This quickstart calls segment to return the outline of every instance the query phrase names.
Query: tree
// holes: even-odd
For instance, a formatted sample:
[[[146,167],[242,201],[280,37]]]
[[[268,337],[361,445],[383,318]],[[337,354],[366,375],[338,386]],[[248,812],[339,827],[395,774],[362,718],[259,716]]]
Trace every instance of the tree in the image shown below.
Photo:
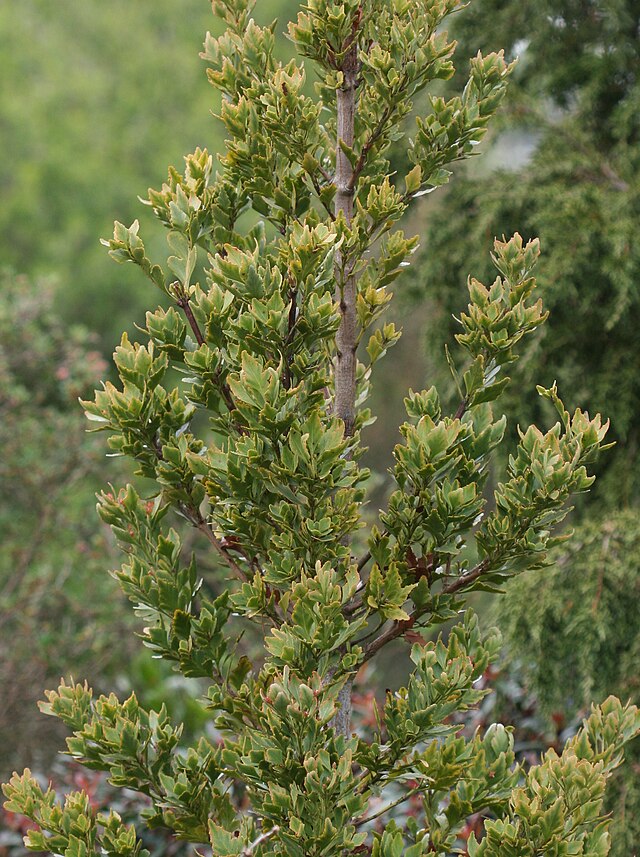
[[[555,406],[560,420],[546,433],[532,426],[523,434],[490,509],[483,494],[490,454],[502,441],[506,419],[492,415],[520,342],[546,318],[531,272],[538,255],[538,241],[496,241],[493,254],[498,277],[489,288],[472,278],[457,340],[467,362],[451,369],[461,397],[454,417],[444,415],[435,388],[407,395],[403,441],[395,447],[394,491],[378,522],[362,535],[368,473],[359,465],[372,369],[399,336],[391,322],[381,323],[393,283],[417,245],[394,226],[414,199],[447,182],[449,163],[469,155],[501,102],[510,70],[501,53],[474,57],[463,93],[448,100],[435,96],[407,148],[413,166],[404,179],[394,180],[385,155],[420,90],[453,74],[453,46],[441,27],[458,0],[330,3],[311,0],[288,30],[290,38],[318,75],[316,100],[307,95],[304,64],[273,59],[274,29],[254,23],[249,0],[213,0],[228,29],[219,39],[207,35],[204,52],[211,82],[224,94],[220,115],[228,138],[218,173],[208,152],[197,149],[148,201],[167,231],[171,253],[164,268],[148,259],[137,223],[116,226],[108,247],[115,260],[137,264],[173,306],[146,314],[147,345],[123,338],[114,356],[121,386],[106,384],[84,408],[97,428],[109,432],[112,452],[135,459],[139,475],[156,485],[149,498],[133,487],[101,494],[99,508],[127,554],[118,578],[144,621],[144,643],[186,675],[210,680],[206,703],[219,741],[204,737],[185,752],[176,752],[181,732],[164,711],[145,711],[135,698],[94,697],[87,685],[63,683],[42,708],[70,727],[69,753],[88,767],[109,771],[113,783],[151,796],[146,822],[224,855],[448,854],[457,847],[469,816],[481,812],[485,837],[466,842],[471,857],[547,854],[607,854],[608,836],[601,808],[606,780],[622,759],[622,745],[640,730],[640,712],[611,698],[595,709],[561,755],[551,752],[530,772],[514,766],[512,737],[500,724],[465,740],[453,716],[474,706],[484,693],[475,685],[501,646],[496,633],[481,634],[476,615],[462,608],[470,591],[493,589],[522,570],[544,566],[571,496],[593,484],[587,469],[604,444],[607,425],[579,410],[570,416],[554,388],[538,390]],[[86,794],[70,793],[62,806],[25,771],[5,786],[8,808],[36,822],[26,847],[74,856],[95,853],[141,855],[142,844],[115,812],[94,817]],[[370,733],[351,731],[351,693],[355,674],[394,639],[412,644],[408,684],[374,706]],[[186,557],[170,516],[205,539],[220,573],[204,575],[195,558]],[[415,795],[420,800],[420,820],[375,824]],[[248,659],[246,628],[262,633],[262,657]],[[204,285],[194,279],[199,254],[206,253],[210,267]],[[433,642],[424,636],[448,622],[454,623]]]
[[[528,136],[534,148],[532,158],[513,170],[509,151],[502,151],[500,170],[459,176],[427,229],[424,256],[419,267],[426,290],[437,306],[443,335],[453,327],[470,262],[481,277],[489,274],[488,253],[493,235],[517,228],[524,237],[539,236],[545,249],[546,263],[540,277],[541,292],[551,314],[549,324],[528,350],[517,370],[518,386],[557,381],[565,390],[570,385],[577,404],[608,413],[617,447],[602,461],[593,501],[614,508],[637,503],[637,430],[640,395],[634,357],[639,349],[636,328],[640,256],[635,236],[638,216],[640,61],[637,3],[632,0],[477,0],[457,16],[453,30],[467,51],[505,47],[507,56],[521,55],[502,117],[503,130]],[[545,416],[535,401],[511,395],[508,409],[523,426]],[[460,233],[470,236],[471,248],[459,241]],[[429,349],[434,360],[440,359],[437,347]]]

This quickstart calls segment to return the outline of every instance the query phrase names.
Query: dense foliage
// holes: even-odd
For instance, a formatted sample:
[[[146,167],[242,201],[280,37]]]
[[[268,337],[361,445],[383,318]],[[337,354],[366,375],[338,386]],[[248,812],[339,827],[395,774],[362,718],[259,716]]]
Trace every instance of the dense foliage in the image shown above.
[[[509,587],[506,597],[499,604],[499,623],[504,632],[510,660],[519,664],[528,685],[547,714],[569,721],[592,699],[602,700],[611,693],[637,701],[640,697],[637,665],[640,654],[640,639],[637,617],[640,598],[637,558],[640,554],[640,532],[636,510],[627,510],[597,522],[587,520],[578,527],[572,540],[555,551],[553,567],[540,580],[538,575],[522,576]],[[637,740],[629,749],[630,763],[616,778],[606,807],[614,813],[612,853],[624,857],[632,852],[640,838],[640,791],[637,780],[640,749]]]
[[[445,414],[436,388],[409,393],[393,473],[395,488],[377,523],[362,533],[368,474],[360,464],[372,370],[400,335],[391,322],[382,322],[393,283],[417,246],[394,226],[414,199],[447,183],[450,164],[471,154],[503,98],[511,68],[500,54],[476,55],[463,91],[449,99],[433,96],[406,145],[411,168],[403,178],[392,175],[386,155],[420,90],[453,75],[453,45],[441,26],[458,0],[309,2],[288,34],[317,77],[315,100],[307,94],[305,64],[275,60],[273,30],[254,23],[249,0],[213,0],[228,30],[204,41],[210,81],[223,95],[220,117],[228,139],[217,172],[207,150],[197,149],[147,202],[168,231],[170,254],[162,266],[150,260],[137,223],[116,225],[108,250],[117,261],[136,264],[162,294],[163,306],[147,314],[145,345],[123,338],[114,355],[119,384],[106,383],[84,407],[95,428],[108,432],[111,451],[136,461],[138,475],[155,486],[102,492],[99,508],[126,554],[117,578],[145,624],[141,635],[149,648],[185,675],[211,683],[204,702],[216,732],[181,751],[181,730],[164,709],[146,710],[135,697],[95,696],[86,684],[62,683],[42,707],[69,727],[68,753],[89,768],[108,771],[113,785],[149,796],[145,821],[225,857],[229,855],[448,854],[465,846],[470,857],[608,854],[609,837],[601,809],[606,781],[622,759],[622,748],[640,729],[639,710],[610,698],[594,709],[576,736],[527,771],[515,764],[512,734],[499,724],[465,738],[455,720],[485,696],[478,682],[501,648],[496,632],[482,634],[476,616],[464,607],[468,592],[494,589],[523,570],[545,567],[571,497],[593,484],[589,469],[603,445],[608,425],[578,409],[569,415],[554,385],[537,391],[553,405],[557,421],[547,432],[532,426],[523,432],[489,506],[484,492],[491,453],[504,440],[505,418],[494,414],[522,342],[546,320],[532,273],[539,251],[537,240],[496,240],[492,257],[498,276],[488,286],[472,278],[450,366],[460,399],[453,417]],[[26,847],[76,857],[99,852],[120,857],[146,854],[142,842],[116,811],[95,814],[85,791],[67,793],[62,805],[26,771],[4,787],[8,809],[33,820]],[[357,734],[351,727],[352,684],[356,673],[394,639],[411,644],[407,686],[371,702],[371,726]],[[371,825],[414,796],[419,800],[419,817]],[[250,659],[245,628],[262,630],[263,656]],[[195,531],[210,550],[204,563],[183,547]],[[222,589],[202,573],[208,562],[226,570],[230,582]],[[448,632],[431,641],[434,629],[451,620]],[[203,280],[196,272],[205,255],[209,266]],[[480,827],[461,839],[476,814]]]
[[[117,788],[109,784],[106,772],[88,770],[67,757],[61,757],[53,764],[49,764],[47,776],[36,775],[36,779],[45,787],[50,784],[60,795],[80,789],[87,795],[92,813],[115,811],[126,824],[139,823],[140,815],[150,804],[149,798],[131,790]],[[21,815],[0,810],[0,857],[24,857],[25,850],[23,841],[29,830],[34,829],[34,822]],[[192,857],[193,849],[188,842],[176,840],[166,828],[149,829],[144,827],[140,832],[142,843],[152,857]]]
[[[128,470],[105,458],[103,444],[86,433],[77,397],[88,395],[107,367],[97,349],[96,337],[81,326],[67,327],[54,310],[57,284],[4,273],[0,277],[0,442],[3,452],[0,462],[0,523],[3,549],[0,555],[0,674],[2,705],[0,709],[0,776],[7,777],[18,764],[46,770],[55,756],[63,734],[58,724],[36,711],[45,684],[57,681],[61,675],[91,674],[94,685],[104,691],[116,682],[124,689],[134,682],[145,703],[155,704],[159,693],[186,725],[187,735],[202,727],[203,714],[190,697],[197,688],[139,650],[132,635],[136,625],[117,584],[106,572],[118,563],[116,545],[107,527],[88,511],[95,502],[95,493],[108,477],[124,479]]]
[[[526,237],[539,236],[545,249],[545,264],[539,284],[551,319],[519,364],[517,379],[523,386],[557,380],[563,389],[571,389],[576,403],[605,411],[611,418],[616,447],[604,462],[596,498],[615,506],[637,501],[638,423],[639,381],[634,369],[638,348],[635,320],[639,311],[640,253],[636,236],[640,204],[638,177],[640,173],[640,44],[637,3],[632,0],[478,0],[458,15],[453,28],[467,51],[505,47],[508,55],[520,55],[503,120],[506,131],[527,134],[537,145],[531,160],[513,170],[508,143],[499,150],[502,170],[480,177],[458,177],[428,228],[420,280],[439,305],[442,330],[452,329],[470,263],[480,276],[488,275],[487,255],[493,235],[509,234],[515,227]],[[512,397],[508,408],[522,425],[541,418],[541,409],[528,399]],[[431,351],[437,360],[439,337],[430,335]],[[469,237],[469,244],[458,241],[461,233]]]
[[[639,352],[636,325],[640,263],[637,240],[639,168],[640,43],[637,2],[608,0],[524,2],[478,0],[459,15],[453,28],[467,50],[501,45],[520,57],[503,115],[504,132],[527,134],[535,149],[530,161],[515,167],[499,134],[496,159],[505,169],[485,175],[459,176],[429,228],[421,277],[437,303],[442,331],[450,329],[470,260],[484,273],[487,267],[483,256],[492,236],[518,227],[524,235],[540,235],[546,251],[539,284],[551,317],[516,369],[517,381],[526,386],[535,378],[570,390],[578,403],[603,409],[611,418],[616,447],[600,461],[597,492],[581,504],[581,514],[587,516],[570,547],[555,554],[556,568],[552,574],[517,581],[499,613],[512,665],[520,662],[531,688],[538,693],[547,710],[569,719],[589,699],[615,693],[639,701],[633,655],[638,598],[636,582],[639,552],[633,510],[619,515],[617,509],[638,503],[637,434],[639,390],[635,366]],[[613,854],[626,857],[640,839],[635,762],[616,783],[616,796],[609,804],[618,820],[613,829]],[[541,418],[540,410],[533,401],[511,395],[507,410],[521,423]],[[472,236],[473,250],[461,252],[459,233]]]

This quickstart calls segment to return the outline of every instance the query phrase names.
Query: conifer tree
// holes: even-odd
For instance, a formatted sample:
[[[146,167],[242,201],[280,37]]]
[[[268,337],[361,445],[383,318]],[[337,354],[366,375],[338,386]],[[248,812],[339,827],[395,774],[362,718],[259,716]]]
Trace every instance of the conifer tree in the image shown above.
[[[155,488],[102,493],[98,509],[122,545],[126,560],[116,575],[144,621],[143,642],[185,674],[209,680],[206,705],[219,740],[207,736],[186,750],[165,710],[145,712],[135,698],[95,697],[86,684],[62,683],[42,707],[69,726],[68,752],[86,766],[108,771],[113,784],[149,795],[148,826],[165,826],[214,855],[408,855],[460,853],[467,818],[480,813],[484,834],[465,843],[470,857],[607,854],[609,839],[601,809],[606,779],[622,759],[622,747],[640,728],[639,711],[612,698],[594,710],[560,756],[551,751],[529,772],[515,765],[511,734],[500,724],[465,738],[455,718],[483,697],[476,683],[501,647],[494,631],[484,635],[464,600],[472,590],[494,590],[515,573],[544,566],[571,497],[592,485],[588,467],[603,445],[608,424],[579,410],[570,416],[554,388],[538,390],[557,408],[558,422],[546,432],[533,426],[524,431],[490,503],[483,493],[491,451],[502,441],[506,418],[493,416],[520,342],[546,320],[531,272],[538,255],[538,241],[496,240],[493,260],[499,274],[490,287],[470,278],[468,310],[460,314],[459,351],[448,358],[461,401],[452,417],[443,413],[436,388],[408,393],[401,441],[394,450],[394,490],[375,524],[364,516],[368,474],[361,464],[371,370],[400,336],[392,322],[382,322],[393,283],[417,245],[395,226],[413,200],[447,182],[450,163],[470,155],[503,97],[510,68],[500,53],[474,57],[464,91],[448,100],[433,95],[406,146],[412,168],[404,178],[392,175],[386,153],[402,137],[415,93],[453,74],[453,47],[441,26],[459,0],[308,1],[288,32],[302,60],[280,65],[273,56],[274,28],[254,23],[250,0],[214,0],[213,9],[228,25],[220,39],[207,35],[204,52],[211,82],[223,95],[220,117],[228,139],[217,169],[209,152],[197,149],[148,201],[167,230],[171,254],[162,267],[148,259],[138,226],[117,224],[108,249],[117,261],[135,263],[171,303],[146,314],[146,345],[123,339],[114,356],[121,384],[107,383],[84,408],[115,454],[129,456]],[[94,816],[86,794],[70,793],[61,804],[26,771],[6,785],[7,807],[34,820],[26,847],[72,857],[98,853],[128,857],[145,853],[135,831],[114,814]],[[374,707],[375,728],[353,732],[350,704],[354,675],[389,643],[403,638],[413,667],[405,686]],[[181,546],[190,529],[209,545],[211,558],[229,580],[205,584],[203,571]],[[264,654],[250,660],[244,630],[262,631]],[[420,816],[399,824],[392,816],[409,799],[420,802]],[[308,96],[305,63],[314,70],[316,97]],[[434,641],[434,628],[451,623]]]

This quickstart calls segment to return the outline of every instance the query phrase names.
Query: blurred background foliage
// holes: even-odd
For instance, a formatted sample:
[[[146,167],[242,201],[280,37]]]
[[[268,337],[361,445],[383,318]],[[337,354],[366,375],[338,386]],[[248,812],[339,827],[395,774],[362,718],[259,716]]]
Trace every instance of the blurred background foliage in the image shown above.
[[[55,740],[48,720],[34,715],[44,681],[54,678],[70,664],[77,670],[100,676],[110,673],[124,655],[112,646],[116,634],[128,639],[131,626],[104,566],[113,553],[103,531],[89,513],[103,454],[98,445],[90,441],[77,417],[77,396],[92,388],[107,367],[85,327],[66,328],[52,310],[54,291],[50,283],[5,273],[0,279],[0,448],[0,526],[3,538],[0,565],[0,685],[3,694],[0,709],[0,741],[3,748],[3,773],[24,760],[37,766],[48,760],[47,746]]]
[[[19,272],[34,276],[55,272],[63,285],[56,306],[65,322],[80,320],[99,335],[104,352],[109,354],[123,329],[131,329],[135,319],[142,324],[150,297],[133,272],[108,264],[98,239],[112,234],[114,218],[129,223],[136,217],[149,224],[153,220],[135,198],[165,180],[168,164],[181,164],[183,156],[201,145],[217,151],[220,144],[220,129],[210,113],[218,108],[213,90],[207,83],[204,64],[198,57],[207,30],[217,28],[207,0],[157,0],[133,3],[123,0],[52,3],[48,0],[5,0],[0,6],[0,128],[4,156],[0,161],[0,184],[4,190],[0,218],[3,263]],[[268,0],[260,14],[275,18],[286,6],[284,0]]]
[[[148,706],[166,698],[192,731],[203,727],[189,702],[198,689],[157,666],[135,640],[136,621],[109,574],[114,549],[93,510],[93,493],[107,482],[123,483],[128,477],[116,460],[105,458],[103,441],[87,434],[76,400],[109,373],[110,354],[124,329],[132,333],[157,298],[130,268],[111,265],[98,239],[111,234],[113,220],[141,220],[151,255],[164,239],[136,197],[162,184],[167,168],[200,145],[215,151],[221,142],[215,98],[198,55],[205,33],[218,27],[206,0],[110,1],[5,0],[0,6],[0,182],[3,190],[0,227],[0,431],[0,780],[24,764],[47,774],[62,740],[34,703],[61,674],[87,678],[96,689],[135,687]],[[421,234],[421,248],[399,289],[397,309],[406,332],[392,360],[380,368],[369,462],[379,475],[375,503],[385,502],[385,473],[407,385],[453,391],[441,347],[455,330],[454,317],[466,303],[466,276],[490,277],[489,251],[495,235],[541,236],[543,255],[537,274],[551,319],[513,370],[509,430],[533,421],[547,426],[552,418],[533,388],[557,380],[568,404],[609,415],[617,447],[602,458],[599,481],[574,514],[575,539],[556,551],[554,569],[517,580],[493,613],[484,606],[485,622],[497,621],[505,634],[505,663],[500,675],[486,677],[499,691],[481,718],[497,717],[516,725],[520,751],[532,757],[564,736],[591,698],[598,701],[613,692],[640,702],[636,662],[640,652],[638,570],[640,563],[639,491],[640,359],[640,8],[636,0],[474,0],[451,20],[462,74],[474,52],[505,48],[508,56],[520,58],[506,107],[480,158],[465,166],[406,229]],[[614,856],[627,857],[640,843],[639,750],[609,799],[616,816]],[[0,818],[0,855],[22,855],[20,819]],[[278,35],[298,5],[280,0],[260,0],[256,12],[262,23],[279,16]],[[77,788],[79,772],[65,764],[54,771],[57,781]],[[98,806],[112,795],[100,777],[88,783]],[[148,844],[154,854],[173,854],[160,832]],[[134,797],[119,809],[134,816],[139,808]],[[290,48],[280,35],[281,56]]]

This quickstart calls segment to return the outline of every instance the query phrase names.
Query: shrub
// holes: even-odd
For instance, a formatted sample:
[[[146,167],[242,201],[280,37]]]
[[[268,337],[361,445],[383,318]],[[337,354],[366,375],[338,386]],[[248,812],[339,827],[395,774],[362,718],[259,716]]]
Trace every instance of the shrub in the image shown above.
[[[602,447],[607,428],[598,416],[566,412],[555,387],[540,390],[559,414],[551,430],[526,429],[490,508],[483,493],[491,452],[502,440],[506,419],[493,416],[520,343],[546,319],[531,273],[539,247],[517,236],[494,244],[495,282],[488,287],[472,278],[457,340],[462,357],[449,359],[461,399],[453,417],[443,414],[436,388],[409,393],[393,473],[395,488],[377,524],[362,533],[368,474],[360,464],[372,369],[399,337],[393,323],[380,321],[390,300],[389,289],[417,245],[394,227],[413,200],[447,182],[449,163],[471,154],[502,98],[510,68],[499,53],[474,57],[463,93],[447,101],[434,96],[407,145],[412,168],[403,179],[392,176],[384,153],[402,132],[415,93],[453,73],[453,45],[440,27],[457,0],[329,3],[309,0],[288,33],[317,76],[317,99],[308,96],[303,63],[278,64],[273,57],[273,28],[254,24],[248,0],[214,0],[228,32],[204,42],[210,80],[224,94],[220,116],[229,139],[217,173],[209,152],[198,150],[148,200],[167,231],[171,254],[162,267],[148,259],[137,224],[116,226],[109,248],[115,260],[137,264],[172,306],[147,313],[146,345],[123,339],[114,356],[121,384],[107,384],[84,408],[97,428],[109,432],[112,452],[132,458],[153,489],[102,493],[99,510],[127,554],[118,578],[145,623],[143,641],[183,673],[211,683],[204,703],[218,734],[179,752],[180,730],[163,709],[147,711],[131,697],[95,696],[86,684],[62,684],[42,707],[70,727],[69,754],[91,769],[108,770],[113,784],[151,797],[145,823],[225,855],[448,854],[459,847],[470,816],[481,815],[481,828],[466,841],[470,857],[607,854],[609,840],[601,810],[606,780],[622,759],[622,745],[640,729],[639,711],[612,698],[595,708],[576,737],[527,772],[514,765],[513,736],[498,724],[465,740],[454,718],[477,704],[484,694],[476,684],[501,648],[496,633],[481,634],[477,617],[463,606],[470,591],[494,590],[521,570],[544,567],[571,496],[590,487],[589,465]],[[25,771],[5,786],[8,808],[35,821],[26,847],[66,854],[140,855],[144,845],[116,812],[95,815],[84,792],[72,792],[61,805]],[[372,728],[351,730],[353,677],[393,639],[411,644],[407,685],[371,705]],[[198,533],[210,548],[203,564],[185,552],[177,528]],[[420,802],[420,817],[373,825],[413,797]],[[249,658],[256,640],[243,637],[246,627],[261,632],[262,656]],[[210,563],[230,578],[224,585],[207,573]],[[200,254],[210,265],[204,279],[196,274]],[[454,623],[434,641],[426,637],[449,621]]]

